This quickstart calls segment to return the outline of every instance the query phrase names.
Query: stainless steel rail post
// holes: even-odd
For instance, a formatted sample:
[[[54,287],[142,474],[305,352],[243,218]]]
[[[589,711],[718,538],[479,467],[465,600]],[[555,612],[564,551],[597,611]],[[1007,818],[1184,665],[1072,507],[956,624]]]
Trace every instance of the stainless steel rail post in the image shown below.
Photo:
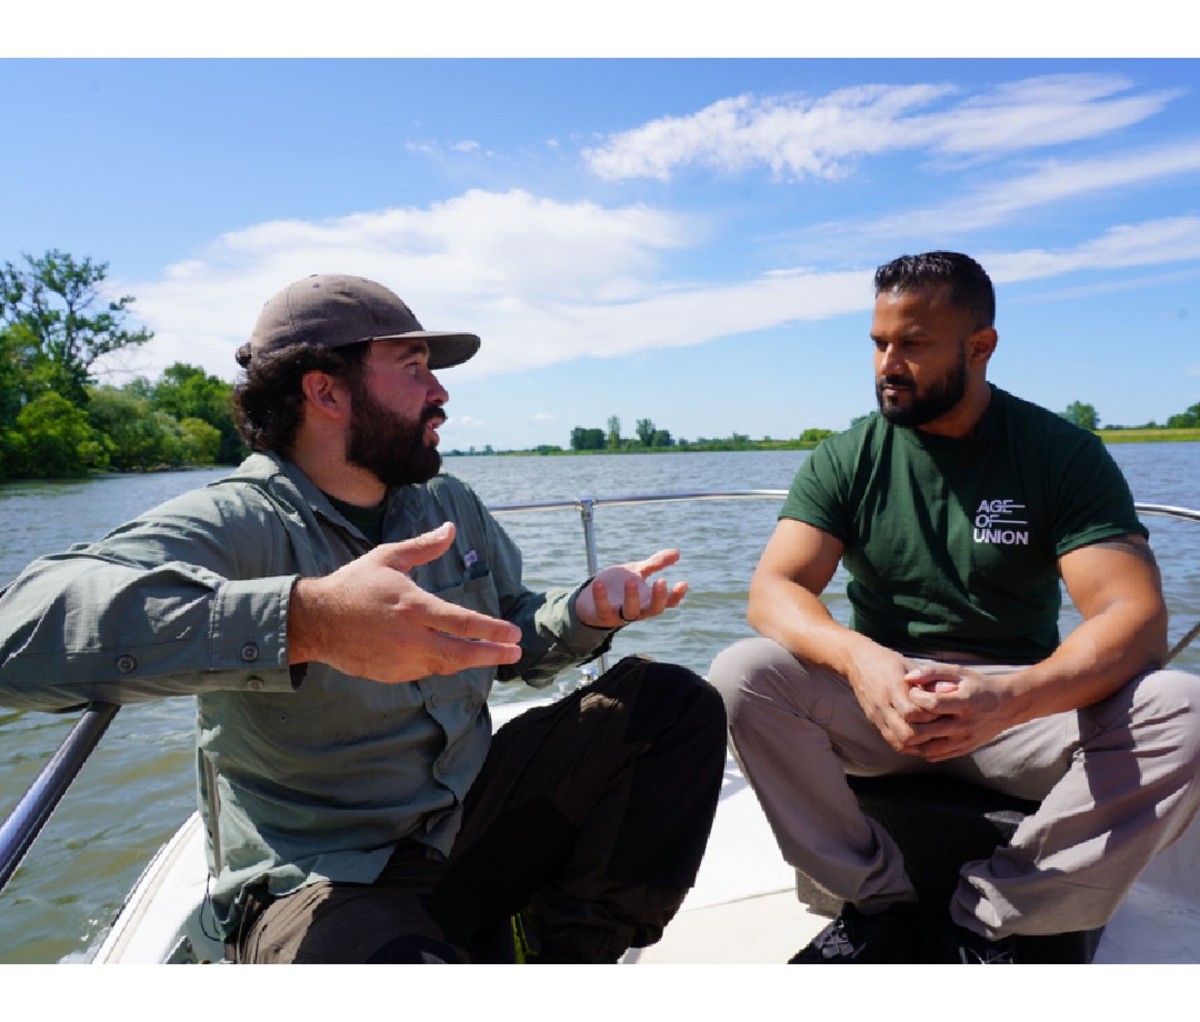
[[[579,498],[578,503],[584,534],[588,577],[594,576],[598,570],[598,560],[595,535],[594,510],[596,502],[594,498]],[[598,657],[600,673],[608,671],[608,660],[607,653],[603,653]]]

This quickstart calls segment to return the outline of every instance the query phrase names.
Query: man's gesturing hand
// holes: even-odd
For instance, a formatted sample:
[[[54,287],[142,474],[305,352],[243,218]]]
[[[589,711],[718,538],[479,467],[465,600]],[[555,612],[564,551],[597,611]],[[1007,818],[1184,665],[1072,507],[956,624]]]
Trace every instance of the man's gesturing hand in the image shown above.
[[[411,567],[437,559],[450,547],[456,530],[451,522],[405,542],[382,545],[325,577],[298,580],[292,591],[288,620],[289,663],[323,662],[347,674],[387,683],[411,681],[432,674],[451,674],[466,668],[514,663],[520,659],[520,630],[513,624],[447,603],[423,591],[405,574]]]
[[[659,550],[644,560],[606,568],[595,575],[589,584],[579,594],[576,601],[576,612],[581,622],[593,628],[617,628],[635,620],[653,617],[679,604],[687,591],[687,582],[681,582],[669,587],[662,577],[648,584],[649,576],[677,563],[680,557],[678,549]]]

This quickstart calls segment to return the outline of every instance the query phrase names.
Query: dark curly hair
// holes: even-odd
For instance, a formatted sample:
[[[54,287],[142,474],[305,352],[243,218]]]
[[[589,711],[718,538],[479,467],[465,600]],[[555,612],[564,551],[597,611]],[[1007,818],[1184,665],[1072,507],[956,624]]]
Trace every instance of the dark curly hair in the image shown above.
[[[252,450],[287,453],[292,446],[302,420],[304,399],[300,384],[304,374],[311,371],[325,372],[342,379],[355,391],[361,384],[364,361],[370,341],[332,348],[317,344],[299,343],[251,357],[247,344],[235,356],[246,372],[236,385],[233,396],[235,417],[239,432]]]
[[[904,255],[881,266],[875,271],[874,282],[876,297],[887,291],[907,292],[923,287],[947,284],[950,288],[950,301],[954,307],[973,315],[976,330],[993,326],[995,315],[995,297],[992,283],[981,265],[967,255],[946,251],[935,251],[916,255]]]

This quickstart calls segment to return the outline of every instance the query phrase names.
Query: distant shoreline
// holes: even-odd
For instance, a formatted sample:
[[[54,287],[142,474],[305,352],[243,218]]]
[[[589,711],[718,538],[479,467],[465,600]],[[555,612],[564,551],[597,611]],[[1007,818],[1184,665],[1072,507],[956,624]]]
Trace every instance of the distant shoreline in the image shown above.
[[[1164,428],[1158,429],[1136,428],[1126,429],[1101,429],[1094,432],[1106,443],[1176,442],[1189,442],[1200,441],[1200,428]]]
[[[519,450],[468,451],[454,450],[442,452],[447,457],[512,456],[573,456],[651,454],[674,454],[728,452],[752,452],[782,450],[813,450],[820,441],[745,441],[738,444],[689,445],[685,447],[653,447],[635,446],[616,449],[574,450],[544,446],[538,448]],[[1092,431],[1106,444],[1137,443],[1200,442],[1200,428],[1159,429],[1141,428],[1119,428]]]
[[[442,452],[444,457],[522,457],[663,454],[685,455],[691,453],[780,451],[787,450],[813,450],[820,441],[772,441],[747,441],[739,444],[689,445],[685,447],[631,447],[613,450],[574,450],[546,447],[522,450],[462,451],[457,449]],[[1200,441],[1200,429],[1159,429],[1129,428],[1125,429],[1102,429],[1093,432],[1106,444],[1134,443],[1184,443]],[[185,465],[184,466],[123,473],[109,470],[68,477],[14,478],[0,480],[0,488],[12,483],[65,482],[134,475],[151,475],[160,472],[231,470],[237,466],[231,464]]]

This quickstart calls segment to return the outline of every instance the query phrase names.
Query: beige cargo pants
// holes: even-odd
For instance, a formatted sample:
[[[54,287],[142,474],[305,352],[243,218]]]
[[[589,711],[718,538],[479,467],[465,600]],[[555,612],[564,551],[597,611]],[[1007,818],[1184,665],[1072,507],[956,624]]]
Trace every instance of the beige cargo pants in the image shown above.
[[[844,776],[939,772],[1042,804],[1020,824],[1009,846],[998,849],[989,859],[965,863],[949,910],[954,922],[992,938],[1093,929],[1106,923],[1149,859],[1185,832],[1200,806],[1200,677],[1174,670],[1155,671],[1135,679],[1111,697],[1084,709],[1041,718],[1008,730],[972,754],[934,765],[891,749],[864,714],[846,680],[830,671],[805,665],[772,640],[754,637],[735,644],[716,657],[708,678],[724,697],[734,750],[767,815],[785,859],[838,898],[866,908],[914,898],[901,853],[885,829],[863,813]],[[970,664],[974,670],[1008,672],[1012,666]]]

